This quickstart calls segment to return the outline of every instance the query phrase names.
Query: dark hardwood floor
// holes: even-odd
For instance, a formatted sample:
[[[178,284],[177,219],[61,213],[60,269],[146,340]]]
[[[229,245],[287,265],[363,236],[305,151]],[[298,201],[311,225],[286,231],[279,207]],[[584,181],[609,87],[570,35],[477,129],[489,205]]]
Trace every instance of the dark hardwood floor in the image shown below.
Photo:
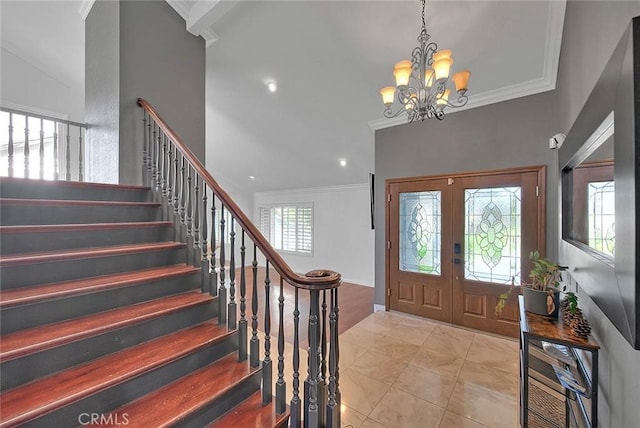
[[[340,334],[347,330],[369,315],[373,312],[374,288],[370,287],[343,282],[339,289],[338,296],[339,317],[338,330]],[[270,335],[277,338],[279,322],[279,303],[280,277],[274,269],[270,268],[269,273],[270,284],[269,297],[271,324]],[[283,287],[284,303],[284,325],[285,341],[293,344],[293,336],[294,324],[293,320],[295,288],[284,281]],[[307,328],[309,315],[310,293],[302,289],[298,291],[300,317],[299,334],[300,346],[307,346]],[[258,294],[258,327],[259,331],[265,331],[265,286],[266,272],[265,268],[259,267],[257,276]],[[253,275],[250,267],[245,270],[247,288],[246,295],[246,312],[245,316],[248,321],[249,338],[251,336],[251,324],[252,312],[251,308]],[[236,282],[235,299],[237,306],[237,318],[240,319],[241,314],[240,305],[241,301],[240,288],[240,269],[236,269]],[[330,295],[327,291],[326,297],[327,311],[327,335],[329,326],[328,313],[330,309]],[[322,301],[323,297],[321,292],[320,300],[322,312]],[[224,273],[228,276],[229,272]]]

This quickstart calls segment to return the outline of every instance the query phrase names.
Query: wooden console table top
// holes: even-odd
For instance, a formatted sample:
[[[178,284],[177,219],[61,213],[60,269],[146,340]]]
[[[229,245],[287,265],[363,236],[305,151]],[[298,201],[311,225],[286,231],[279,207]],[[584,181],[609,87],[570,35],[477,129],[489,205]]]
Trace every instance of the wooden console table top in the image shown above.
[[[520,327],[522,332],[540,339],[548,339],[548,340],[577,348],[589,350],[596,350],[600,349],[599,344],[590,336],[586,339],[582,339],[572,335],[569,327],[565,325],[561,316],[557,320],[542,316],[530,313],[524,310],[524,296],[518,295],[520,315]]]

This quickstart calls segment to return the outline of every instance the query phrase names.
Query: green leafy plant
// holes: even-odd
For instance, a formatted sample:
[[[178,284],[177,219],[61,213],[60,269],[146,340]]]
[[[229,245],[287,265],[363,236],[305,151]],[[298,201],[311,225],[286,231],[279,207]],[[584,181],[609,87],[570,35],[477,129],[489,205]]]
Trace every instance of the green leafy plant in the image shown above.
[[[575,314],[578,308],[578,298],[576,294],[572,292],[567,292],[565,298],[567,299],[568,303],[568,308],[570,312],[570,313]]]
[[[541,256],[539,251],[535,250],[530,253],[529,258],[534,265],[529,274],[530,283],[523,282],[521,286],[540,291],[545,291],[551,294],[558,290],[562,280],[561,271],[567,270],[567,267],[559,265]],[[499,295],[495,310],[496,315],[500,315],[505,306],[507,300],[515,287],[512,278],[512,283],[508,291]],[[576,308],[577,306],[577,296],[576,298]]]

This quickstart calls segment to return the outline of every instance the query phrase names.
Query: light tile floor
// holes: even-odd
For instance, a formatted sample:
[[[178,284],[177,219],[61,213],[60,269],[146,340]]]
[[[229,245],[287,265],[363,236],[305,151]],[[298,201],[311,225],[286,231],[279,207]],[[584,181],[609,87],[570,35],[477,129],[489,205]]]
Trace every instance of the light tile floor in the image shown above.
[[[340,387],[342,394],[342,426],[346,428],[397,428],[518,427],[518,343],[513,341],[397,313],[375,312],[340,336]]]

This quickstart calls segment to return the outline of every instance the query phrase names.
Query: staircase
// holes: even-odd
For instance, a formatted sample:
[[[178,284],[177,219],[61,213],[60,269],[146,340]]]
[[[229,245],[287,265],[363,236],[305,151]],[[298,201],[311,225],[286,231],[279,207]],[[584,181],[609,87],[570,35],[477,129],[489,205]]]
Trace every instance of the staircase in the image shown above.
[[[0,305],[1,327],[0,362],[0,427],[26,426],[33,427],[123,426],[151,428],[169,426],[192,427],[287,427],[289,412],[276,413],[274,401],[264,405],[261,391],[262,367],[238,356],[238,330],[218,322],[220,307],[217,294],[202,291],[201,269],[188,262],[189,245],[174,239],[180,235],[172,221],[163,221],[163,208],[149,188],[143,187],[2,178],[0,185]]]

